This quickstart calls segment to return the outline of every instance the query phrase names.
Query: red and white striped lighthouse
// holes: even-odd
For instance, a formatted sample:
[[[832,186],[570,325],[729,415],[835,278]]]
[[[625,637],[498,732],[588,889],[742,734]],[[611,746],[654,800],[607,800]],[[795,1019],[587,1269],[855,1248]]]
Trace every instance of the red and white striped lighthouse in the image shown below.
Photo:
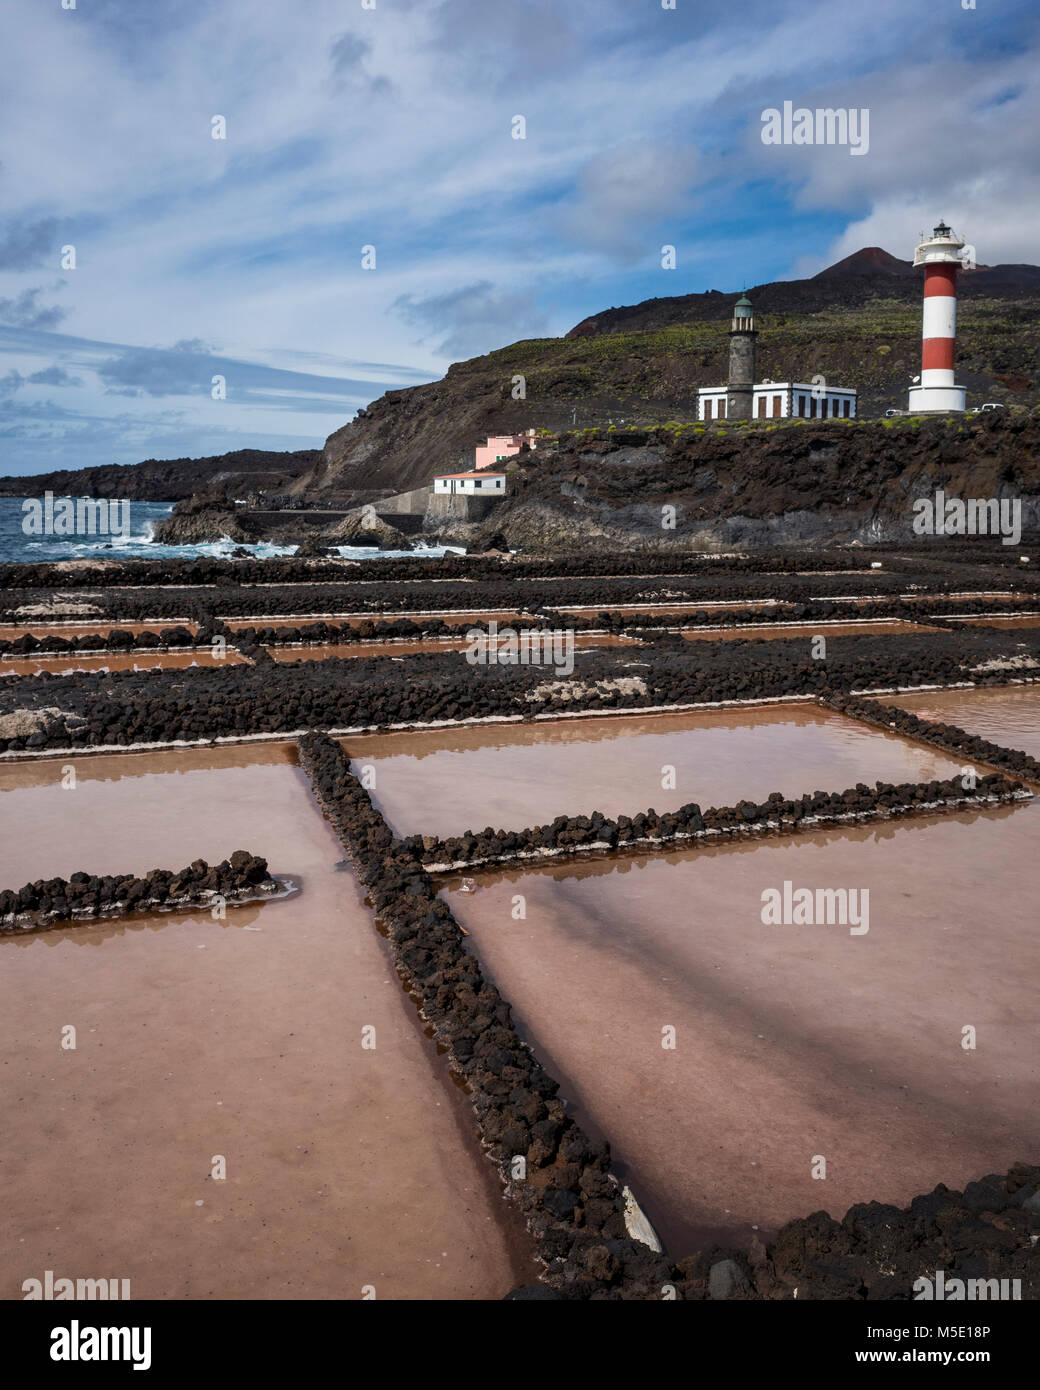
[[[967,389],[954,383],[954,365],[956,326],[956,283],[964,241],[941,222],[930,237],[923,239],[915,251],[914,266],[925,266],[922,342],[922,367],[919,385],[911,386],[909,393],[909,413],[965,411]]]

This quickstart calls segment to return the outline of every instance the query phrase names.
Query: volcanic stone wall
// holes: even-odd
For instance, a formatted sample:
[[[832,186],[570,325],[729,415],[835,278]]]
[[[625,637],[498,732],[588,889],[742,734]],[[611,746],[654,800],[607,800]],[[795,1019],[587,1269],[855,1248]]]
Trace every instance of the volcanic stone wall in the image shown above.
[[[664,605],[759,600],[804,603],[816,598],[845,596],[893,598],[911,590],[936,597],[966,588],[1010,588],[1007,576],[988,573],[969,583],[962,574],[909,570],[905,572],[881,571],[855,575],[837,574],[711,573],[677,576],[541,578],[517,576],[473,582],[453,579],[440,582],[408,580],[323,583],[118,588],[81,586],[71,589],[5,587],[0,592],[0,622],[41,621],[49,610],[58,618],[62,605],[86,605],[100,620],[181,620],[207,614],[238,618],[450,610],[479,610],[580,606],[610,609],[619,605],[654,604]],[[1035,593],[1038,580],[1016,575],[1016,588],[1027,596]]]
[[[900,707],[885,704],[872,699],[842,695],[830,695],[820,702],[842,713],[887,730],[894,729],[901,734],[931,745],[962,760],[985,763],[1015,775],[1040,782],[1040,762],[1028,753],[992,743],[953,725],[923,719]]]
[[[18,889],[0,890],[0,932],[19,932],[148,910],[184,910],[196,907],[210,907],[217,898],[234,903],[275,892],[280,885],[270,877],[266,860],[239,849],[227,859],[212,867],[202,858],[178,872],[156,868],[140,878],[132,874],[112,875],[91,875],[84,872],[74,873],[70,879],[56,878],[31,882]]]
[[[45,633],[38,636],[28,632],[14,639],[0,638],[0,656],[17,657],[39,654],[58,655],[67,654],[110,653],[152,650],[183,650],[195,647],[209,646],[212,640],[212,632],[204,629],[194,634],[182,625],[161,629],[158,633],[150,632],[133,633],[121,630],[70,633],[66,636],[58,633]]]
[[[675,642],[646,648],[593,648],[575,651],[574,674],[564,677],[545,666],[471,664],[458,653],[415,654],[393,665],[380,658],[330,659],[319,662],[277,663],[137,672],[75,672],[63,675],[9,676],[0,685],[0,752],[130,745],[296,733],[311,728],[353,730],[505,717],[519,719],[574,713],[632,710],[961,683],[996,684],[1040,670],[1040,628],[1003,631],[968,627],[958,631],[925,629],[905,635],[867,634],[829,639],[826,661],[814,660],[805,637],[769,641]]]
[[[498,623],[497,627],[553,628],[578,632],[636,633],[676,628],[724,628],[814,622],[826,623],[855,622],[881,618],[928,626],[946,626],[957,629],[940,615],[947,610],[958,614],[1001,615],[1015,609],[1006,599],[947,599],[912,603],[896,598],[871,601],[860,605],[838,601],[780,604],[760,609],[712,609],[676,614],[614,610],[591,615],[568,613],[544,605],[523,616],[520,623]],[[475,613],[457,621],[441,617],[404,617],[367,620],[266,624],[233,630],[240,638],[247,633],[253,642],[265,646],[347,644],[369,641],[410,640],[466,637],[471,631],[487,632],[489,622]]]
[[[997,804],[1029,797],[1022,785],[996,772],[979,777],[973,790],[967,792],[961,778],[918,783],[890,784],[878,781],[872,788],[863,782],[840,793],[812,792],[792,800],[775,791],[763,802],[742,801],[733,806],[703,809],[692,802],[673,812],[658,814],[654,809],[612,819],[595,810],[590,815],[558,816],[550,824],[513,831],[487,829],[444,839],[415,835],[401,841],[401,851],[411,853],[430,873],[583,853],[667,847],[680,843],[709,841],[721,836],[780,833],[824,825]]]
[[[939,1269],[979,1277],[1020,1278],[1025,1298],[1040,1296],[1033,1241],[1040,1228],[1040,1168],[1017,1163],[1008,1174],[986,1176],[960,1193],[941,1186],[902,1209],[871,1202],[853,1206],[840,1223],[822,1212],[788,1223],[768,1246],[755,1238],[749,1253],[716,1245],[678,1260],[628,1236],[623,1198],[612,1172],[609,1144],[592,1141],[567,1113],[557,1086],[514,1027],[509,1004],[485,975],[409,842],[398,842],[356,777],[340,744],[319,733],[300,739],[300,761],[367,891],[387,934],[395,964],[453,1070],[463,1079],[487,1153],[497,1164],[509,1196],[521,1206],[545,1270],[545,1286],[515,1289],[509,1299],[552,1298],[596,1301],[680,1299],[911,1299],[915,1278]]]
[[[90,569],[51,562],[5,565],[0,578],[3,587],[68,589],[137,586],[339,582],[354,575],[375,581],[443,579],[522,578],[542,576],[606,576],[843,571],[868,569],[874,561],[894,567],[992,566],[1021,572],[1020,547],[1006,547],[990,537],[960,538],[952,536],[905,545],[880,544],[863,547],[820,550],[761,548],[736,556],[647,547],[637,551],[545,556],[446,553],[442,558],[384,558],[375,553],[362,561],[324,560],[301,557],[216,559],[210,558],[110,561]]]
[[[85,575],[82,569],[53,563],[6,565],[2,577],[3,587],[28,588],[59,588],[143,586],[342,582],[356,577],[374,581],[510,578],[541,576],[606,576],[786,571],[834,571],[870,567],[861,553],[776,550],[758,550],[739,559],[739,565],[731,558],[678,552],[642,550],[631,554],[618,553],[544,557],[445,554],[441,559],[425,558],[384,559],[375,554],[363,561],[320,560],[298,557],[221,560],[212,558],[139,560],[108,564]]]

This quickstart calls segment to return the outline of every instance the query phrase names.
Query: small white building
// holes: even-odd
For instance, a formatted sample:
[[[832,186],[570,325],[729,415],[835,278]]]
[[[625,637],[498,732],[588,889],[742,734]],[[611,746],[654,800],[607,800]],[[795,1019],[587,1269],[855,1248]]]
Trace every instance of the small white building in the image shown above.
[[[503,497],[506,491],[506,473],[485,469],[480,471],[471,471],[453,474],[439,475],[434,479],[434,493],[439,494],[457,494],[481,496],[490,498]]]
[[[755,419],[801,418],[856,419],[857,390],[802,382],[763,382],[754,384],[752,414]],[[707,421],[727,418],[728,387],[721,386],[698,389],[698,419]]]

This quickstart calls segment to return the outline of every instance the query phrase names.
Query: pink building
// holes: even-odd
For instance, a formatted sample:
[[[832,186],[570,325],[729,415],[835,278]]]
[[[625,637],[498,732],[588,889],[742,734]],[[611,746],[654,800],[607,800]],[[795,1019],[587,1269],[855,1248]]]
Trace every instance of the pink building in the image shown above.
[[[532,449],[536,447],[536,430],[530,429],[523,434],[488,436],[486,445],[475,447],[475,469],[479,470],[490,467],[504,459],[520,453],[522,448],[526,446]]]

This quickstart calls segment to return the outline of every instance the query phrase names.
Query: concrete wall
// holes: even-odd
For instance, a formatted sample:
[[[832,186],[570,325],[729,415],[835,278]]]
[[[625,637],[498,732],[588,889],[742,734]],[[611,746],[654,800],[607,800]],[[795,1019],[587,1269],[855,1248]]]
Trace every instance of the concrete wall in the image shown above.
[[[502,494],[496,497],[481,497],[464,494],[431,494],[426,514],[431,521],[455,520],[473,522],[483,520],[496,505],[504,499]]]
[[[428,501],[432,494],[432,486],[427,486],[379,500],[373,504],[378,515],[391,516],[401,514],[424,515]]]

